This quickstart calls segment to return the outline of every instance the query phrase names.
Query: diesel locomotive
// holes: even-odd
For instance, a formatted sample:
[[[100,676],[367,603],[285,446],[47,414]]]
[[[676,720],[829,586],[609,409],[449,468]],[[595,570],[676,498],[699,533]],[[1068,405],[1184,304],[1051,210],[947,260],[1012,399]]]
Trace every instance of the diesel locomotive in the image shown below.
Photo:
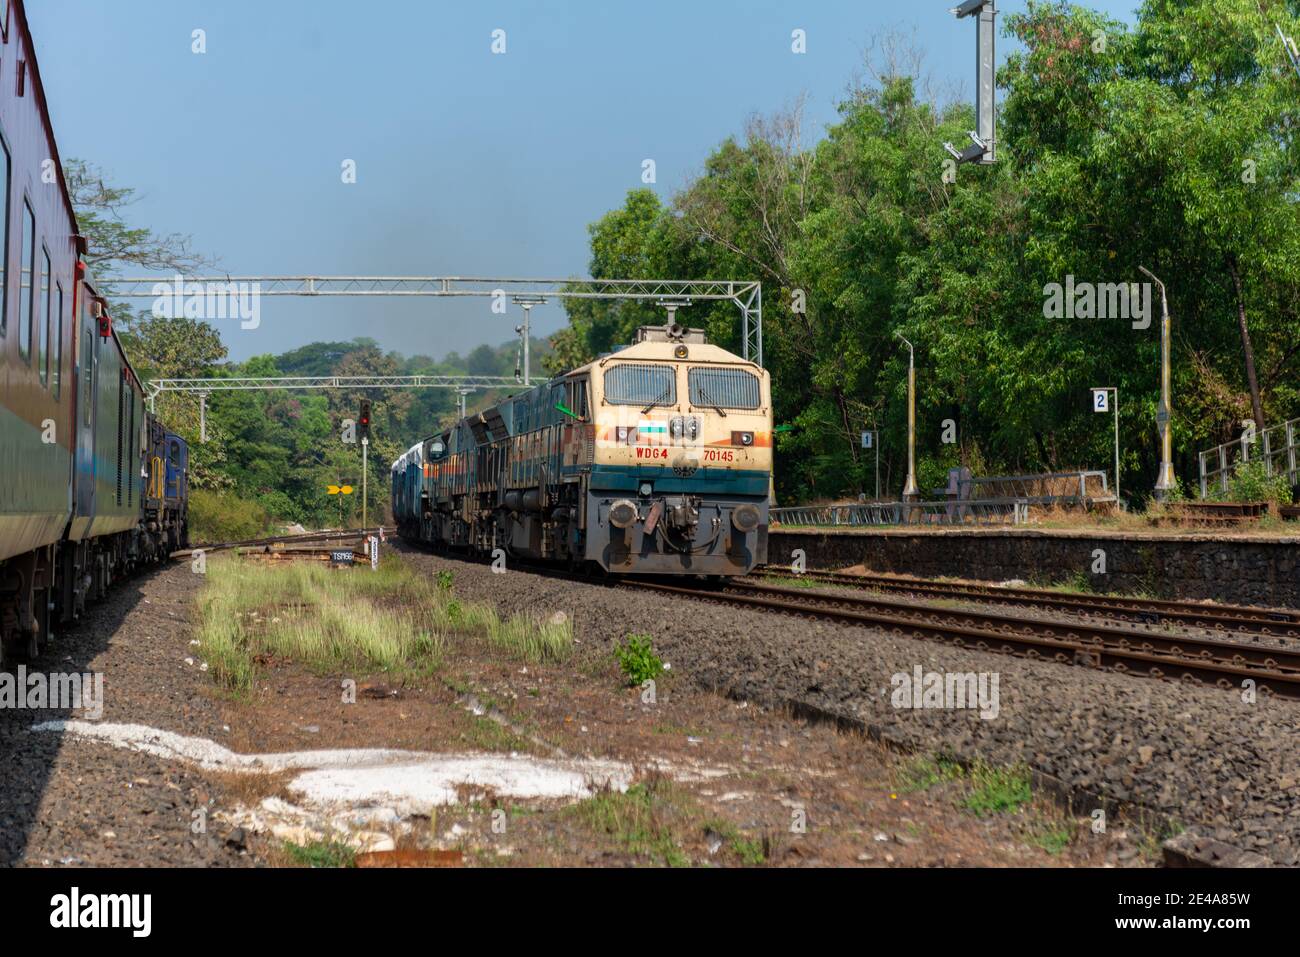
[[[614,574],[744,575],[766,559],[772,456],[772,412],[769,375],[762,368],[705,341],[704,332],[675,325],[639,328],[632,344],[466,418],[415,445],[392,464],[392,503],[399,534],[408,540],[481,554],[497,551],[537,561],[596,566]]]
[[[22,2],[0,3],[0,194],[3,198],[0,252],[0,659],[18,649],[33,657],[60,622],[71,621],[116,579],[137,565],[160,561],[187,540],[188,448],[145,408],[143,390],[111,322],[107,306],[83,260],[86,250],[63,176]]]

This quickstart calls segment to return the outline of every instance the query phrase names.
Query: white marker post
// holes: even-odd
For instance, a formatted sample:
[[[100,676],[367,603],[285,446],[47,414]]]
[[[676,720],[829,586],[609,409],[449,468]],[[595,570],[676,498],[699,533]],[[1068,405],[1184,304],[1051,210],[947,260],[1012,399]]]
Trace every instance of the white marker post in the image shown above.
[[[1114,392],[1114,471],[1115,495],[1118,507],[1120,500],[1119,428],[1119,407],[1117,387],[1094,387],[1092,391],[1093,407],[1094,412],[1104,413],[1108,411],[1112,411],[1109,407],[1109,399],[1110,393]]]
[[[879,449],[878,436],[876,430],[864,431],[861,434],[861,445],[864,450],[874,450],[875,456],[875,500],[879,502],[880,496],[879,473]]]

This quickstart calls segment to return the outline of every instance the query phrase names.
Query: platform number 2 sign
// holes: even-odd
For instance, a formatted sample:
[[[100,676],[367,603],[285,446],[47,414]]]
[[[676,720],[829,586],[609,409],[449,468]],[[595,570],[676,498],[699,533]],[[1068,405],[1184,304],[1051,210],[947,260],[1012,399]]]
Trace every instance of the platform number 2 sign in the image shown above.
[[[1092,392],[1094,412],[1109,412],[1109,394],[1108,390],[1096,389]]]

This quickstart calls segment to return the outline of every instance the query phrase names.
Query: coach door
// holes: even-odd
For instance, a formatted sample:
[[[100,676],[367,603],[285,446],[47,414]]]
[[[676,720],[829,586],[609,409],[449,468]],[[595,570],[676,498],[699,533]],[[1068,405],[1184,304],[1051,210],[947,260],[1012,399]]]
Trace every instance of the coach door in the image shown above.
[[[78,425],[76,478],[76,511],[79,516],[92,516],[94,507],[95,467],[94,429],[96,408],[95,389],[97,383],[98,343],[94,319],[90,316],[83,287],[81,318],[79,329],[77,384]]]

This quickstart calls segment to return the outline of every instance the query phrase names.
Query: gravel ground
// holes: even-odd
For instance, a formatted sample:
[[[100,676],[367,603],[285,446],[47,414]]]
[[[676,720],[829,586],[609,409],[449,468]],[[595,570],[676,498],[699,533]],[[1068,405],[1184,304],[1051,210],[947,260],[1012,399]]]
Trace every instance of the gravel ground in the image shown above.
[[[867,722],[904,745],[1006,764],[1022,762],[1069,785],[1169,815],[1190,830],[1263,855],[1283,865],[1300,865],[1300,707],[1284,701],[1243,702],[1241,693],[1192,687],[957,648],[872,630],[723,607],[650,593],[563,581],[522,571],[493,574],[487,566],[442,558],[396,544],[418,568],[455,570],[455,591],[465,599],[489,601],[504,612],[548,615],[561,610],[573,617],[582,654],[605,659],[627,633],[651,634],[655,649],[674,671],[704,687],[766,703],[802,703]],[[999,710],[996,719],[982,720],[974,710],[896,709],[890,703],[891,677],[919,666],[926,672],[981,672],[998,674]]]
[[[81,712],[51,709],[0,708],[0,755],[5,767],[0,777],[0,865],[152,866],[157,865],[219,866],[252,862],[210,830],[194,833],[195,813],[212,806],[216,796],[206,780],[181,765],[56,734],[29,730],[42,721],[81,716]],[[224,739],[216,702],[203,691],[207,683],[194,661],[189,622],[194,594],[202,580],[182,562],[118,584],[105,600],[90,608],[81,622],[57,638],[38,660],[25,665],[30,673],[103,673],[104,720],[141,723]]]

